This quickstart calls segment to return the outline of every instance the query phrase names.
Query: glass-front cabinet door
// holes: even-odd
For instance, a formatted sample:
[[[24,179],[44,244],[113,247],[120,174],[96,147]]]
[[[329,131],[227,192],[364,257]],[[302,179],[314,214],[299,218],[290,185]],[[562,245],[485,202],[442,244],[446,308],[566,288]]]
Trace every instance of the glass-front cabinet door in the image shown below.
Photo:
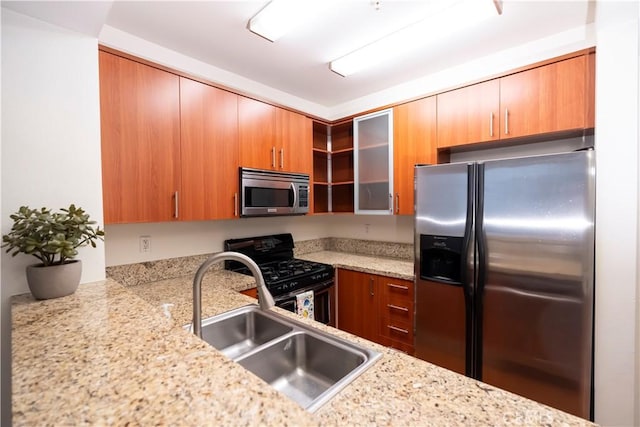
[[[392,171],[393,159],[393,110],[389,109],[355,118],[354,122],[354,174],[355,178],[354,209],[356,214],[393,214],[392,194],[393,190],[393,175]]]

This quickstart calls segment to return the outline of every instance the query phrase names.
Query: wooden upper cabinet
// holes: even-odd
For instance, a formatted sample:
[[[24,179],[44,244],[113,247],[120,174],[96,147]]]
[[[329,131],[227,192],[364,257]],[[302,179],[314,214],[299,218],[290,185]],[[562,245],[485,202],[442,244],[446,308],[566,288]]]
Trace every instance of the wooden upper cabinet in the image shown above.
[[[438,121],[437,148],[448,148],[457,146],[504,139],[592,128],[594,127],[595,66],[595,53],[591,52],[516,73],[503,77],[437,95]]]
[[[264,169],[276,169],[277,159],[278,155],[275,144],[275,115],[276,107],[265,103],[248,98],[240,96],[238,100],[238,119],[240,166]]]
[[[238,168],[238,95],[185,78],[180,78],[181,138],[181,189],[179,201],[179,219],[184,220],[205,220],[234,218],[237,214]]]
[[[480,83],[437,95],[437,148],[453,147],[471,143],[497,140],[499,136],[500,87],[498,79]]]
[[[313,170],[313,123],[311,119],[303,115],[280,108],[276,108],[276,151],[277,155],[276,164],[276,169],[282,171],[304,173],[311,175]]]
[[[525,136],[560,131],[587,128],[587,107],[589,99],[588,55],[583,55],[518,73],[500,79],[501,117],[501,138]]]
[[[414,215],[414,165],[419,164],[437,164],[436,131],[437,127],[436,118],[436,97],[432,96],[394,107],[394,185],[395,189],[394,202],[394,214]]]
[[[112,54],[99,51],[101,126],[101,145],[103,188],[104,218],[106,224],[169,221],[175,219],[175,195],[180,187],[180,121],[179,76]]]
[[[245,97],[239,97],[238,102],[239,143],[240,155],[240,166],[278,171],[306,173],[311,175],[313,167],[313,139],[312,120],[303,115]]]

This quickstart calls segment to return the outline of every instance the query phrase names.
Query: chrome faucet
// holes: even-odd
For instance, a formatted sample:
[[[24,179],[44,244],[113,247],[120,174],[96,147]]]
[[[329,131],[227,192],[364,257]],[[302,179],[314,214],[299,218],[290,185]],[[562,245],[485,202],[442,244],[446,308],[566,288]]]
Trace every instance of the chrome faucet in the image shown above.
[[[275,305],[274,299],[267,288],[265,284],[263,276],[258,266],[252,259],[245,255],[237,252],[222,252],[212,256],[203,263],[198,269],[195,275],[193,283],[193,331],[196,336],[202,338],[201,302],[202,296],[201,288],[204,275],[209,268],[214,264],[220,261],[229,260],[240,262],[248,267],[256,281],[259,299],[259,305],[262,310],[267,310]]]

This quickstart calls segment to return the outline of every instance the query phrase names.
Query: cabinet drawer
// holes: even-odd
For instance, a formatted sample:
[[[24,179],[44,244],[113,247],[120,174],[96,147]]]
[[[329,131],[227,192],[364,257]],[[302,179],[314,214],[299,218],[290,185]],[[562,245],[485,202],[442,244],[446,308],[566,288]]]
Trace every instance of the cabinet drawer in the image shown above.
[[[386,316],[383,316],[380,323],[380,335],[392,340],[413,345],[414,336],[413,329],[413,324],[410,322],[394,320]]]
[[[413,302],[414,298],[414,289],[413,282],[398,279],[382,278],[381,281],[382,292],[386,299],[390,301],[400,302],[404,301],[409,302]]]
[[[407,354],[413,356],[415,351],[414,345],[406,342],[396,341],[386,337],[382,337],[381,344],[390,347]]]
[[[409,303],[401,301],[389,301],[381,308],[381,312],[382,316],[392,322],[398,322],[408,324],[413,324],[413,318],[414,308],[413,303]]]

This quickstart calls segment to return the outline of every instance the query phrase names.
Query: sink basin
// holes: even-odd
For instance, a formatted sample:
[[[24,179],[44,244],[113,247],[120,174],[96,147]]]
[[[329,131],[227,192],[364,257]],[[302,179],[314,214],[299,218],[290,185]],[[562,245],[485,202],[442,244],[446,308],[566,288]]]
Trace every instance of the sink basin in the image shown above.
[[[238,363],[305,408],[312,411],[323,404],[339,390],[336,385],[343,381],[350,382],[352,373],[367,362],[367,355],[361,351],[333,340],[328,340],[324,337],[319,337],[307,332],[296,332],[285,336],[270,344],[260,351],[238,359]],[[330,390],[334,392],[329,395],[323,395]]]
[[[271,311],[263,311],[256,305],[249,305],[203,320],[202,325],[202,334],[205,341],[220,351],[310,412],[314,412],[368,368],[380,357],[380,353],[316,329]]]
[[[202,339],[228,357],[234,359],[265,343],[292,331],[292,327],[265,314],[262,310],[256,309],[252,306],[245,306],[202,321]]]

